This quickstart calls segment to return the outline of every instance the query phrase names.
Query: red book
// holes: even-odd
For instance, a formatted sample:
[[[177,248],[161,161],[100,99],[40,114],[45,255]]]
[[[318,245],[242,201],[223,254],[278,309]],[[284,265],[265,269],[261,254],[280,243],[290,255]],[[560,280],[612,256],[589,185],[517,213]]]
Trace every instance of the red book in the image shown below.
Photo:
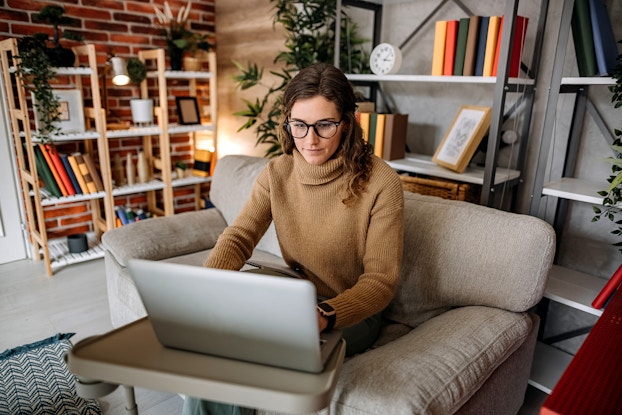
[[[616,290],[622,283],[622,264],[620,266],[595,298],[592,303],[592,307],[599,309],[603,308],[607,301]]]
[[[519,73],[523,49],[528,22],[528,18],[521,16],[516,16],[516,21],[514,29],[514,36],[510,61],[508,71],[508,77],[518,77]],[[497,72],[500,49],[503,30],[504,17],[502,16],[499,30],[492,75],[496,76]]]
[[[39,147],[52,174],[53,175],[58,187],[61,192],[63,196],[67,196],[68,194],[66,189],[51,157],[46,147],[42,144],[38,144]]]
[[[446,37],[445,50],[443,71],[443,75],[453,75],[454,71],[454,65],[457,37],[459,20],[448,20],[447,23]]]
[[[45,147],[50,156],[51,159],[65,188],[68,195],[75,195],[76,193],[70,178],[64,166],[56,148],[48,144]]]

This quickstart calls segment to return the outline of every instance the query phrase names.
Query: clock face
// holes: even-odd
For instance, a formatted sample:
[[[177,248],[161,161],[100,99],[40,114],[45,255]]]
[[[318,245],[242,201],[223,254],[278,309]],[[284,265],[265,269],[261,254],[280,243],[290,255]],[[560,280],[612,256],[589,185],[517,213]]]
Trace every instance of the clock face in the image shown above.
[[[393,74],[398,72],[402,62],[402,57],[400,49],[397,47],[387,43],[381,43],[374,48],[370,56],[370,67],[373,73],[380,75]]]

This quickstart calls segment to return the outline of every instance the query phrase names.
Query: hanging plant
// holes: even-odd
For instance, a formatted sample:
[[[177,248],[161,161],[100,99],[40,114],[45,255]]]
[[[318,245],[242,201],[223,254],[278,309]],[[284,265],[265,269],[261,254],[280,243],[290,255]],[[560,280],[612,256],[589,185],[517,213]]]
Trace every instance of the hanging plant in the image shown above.
[[[262,82],[264,70],[253,63],[249,63],[245,66],[238,62],[234,62],[241,74],[234,76],[234,80],[241,91],[256,87],[261,87],[266,91],[253,102],[245,100],[246,109],[233,114],[246,118],[246,122],[237,131],[241,131],[256,126],[256,145],[267,144],[266,157],[275,157],[282,154],[277,131],[281,113],[282,93],[294,74],[301,69],[318,62],[333,63],[336,19],[334,0],[270,0],[275,6],[274,24],[281,24],[287,32],[285,43],[286,51],[279,52],[273,62],[284,64],[279,72],[271,71],[270,73],[278,78],[276,85],[268,85]],[[343,11],[341,22],[341,44],[344,49],[340,51],[341,67],[352,73],[367,73],[368,54],[362,50],[361,45],[367,41],[357,35],[358,27]]]
[[[622,129],[614,129],[614,139],[612,148],[617,155],[606,159],[612,166],[612,173],[607,180],[610,184],[607,190],[598,192],[599,195],[603,197],[602,208],[595,206],[593,208],[595,215],[592,219],[592,223],[598,221],[602,218],[606,218],[615,224],[615,228],[611,233],[617,237],[622,238],[622,219],[618,219],[621,213],[622,201]],[[608,88],[612,93],[612,102],[615,109],[622,108],[622,54],[617,57],[618,64],[612,69],[612,76],[616,82]],[[613,244],[622,254],[622,241]]]

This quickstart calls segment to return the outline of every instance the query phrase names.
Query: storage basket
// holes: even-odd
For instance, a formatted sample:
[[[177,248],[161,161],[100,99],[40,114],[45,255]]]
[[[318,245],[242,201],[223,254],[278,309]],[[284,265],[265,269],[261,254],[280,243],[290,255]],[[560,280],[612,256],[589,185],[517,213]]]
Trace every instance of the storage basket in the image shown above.
[[[410,192],[440,197],[446,199],[465,201],[475,203],[479,203],[480,197],[480,191],[479,186],[467,183],[459,183],[445,180],[399,175],[402,181],[403,189]]]

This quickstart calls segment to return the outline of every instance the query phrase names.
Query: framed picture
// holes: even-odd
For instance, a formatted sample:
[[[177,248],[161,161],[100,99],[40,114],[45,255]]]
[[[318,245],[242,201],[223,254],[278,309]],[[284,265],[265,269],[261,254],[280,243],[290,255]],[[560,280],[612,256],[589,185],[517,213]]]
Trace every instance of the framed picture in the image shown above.
[[[179,119],[179,123],[183,125],[194,124],[200,124],[200,118],[197,100],[196,97],[176,97],[177,109]]]
[[[60,121],[56,122],[63,133],[85,133],[85,122],[83,101],[81,92],[76,89],[58,89],[53,91],[54,95],[59,99],[59,115]],[[35,105],[34,109],[35,119],[35,126],[37,130],[39,130],[40,118]],[[33,102],[36,102],[33,94]]]
[[[492,111],[490,107],[475,106],[461,106],[450,127],[436,151],[432,159],[437,164],[455,171],[459,173],[463,173],[474,154],[490,125],[492,115]]]

